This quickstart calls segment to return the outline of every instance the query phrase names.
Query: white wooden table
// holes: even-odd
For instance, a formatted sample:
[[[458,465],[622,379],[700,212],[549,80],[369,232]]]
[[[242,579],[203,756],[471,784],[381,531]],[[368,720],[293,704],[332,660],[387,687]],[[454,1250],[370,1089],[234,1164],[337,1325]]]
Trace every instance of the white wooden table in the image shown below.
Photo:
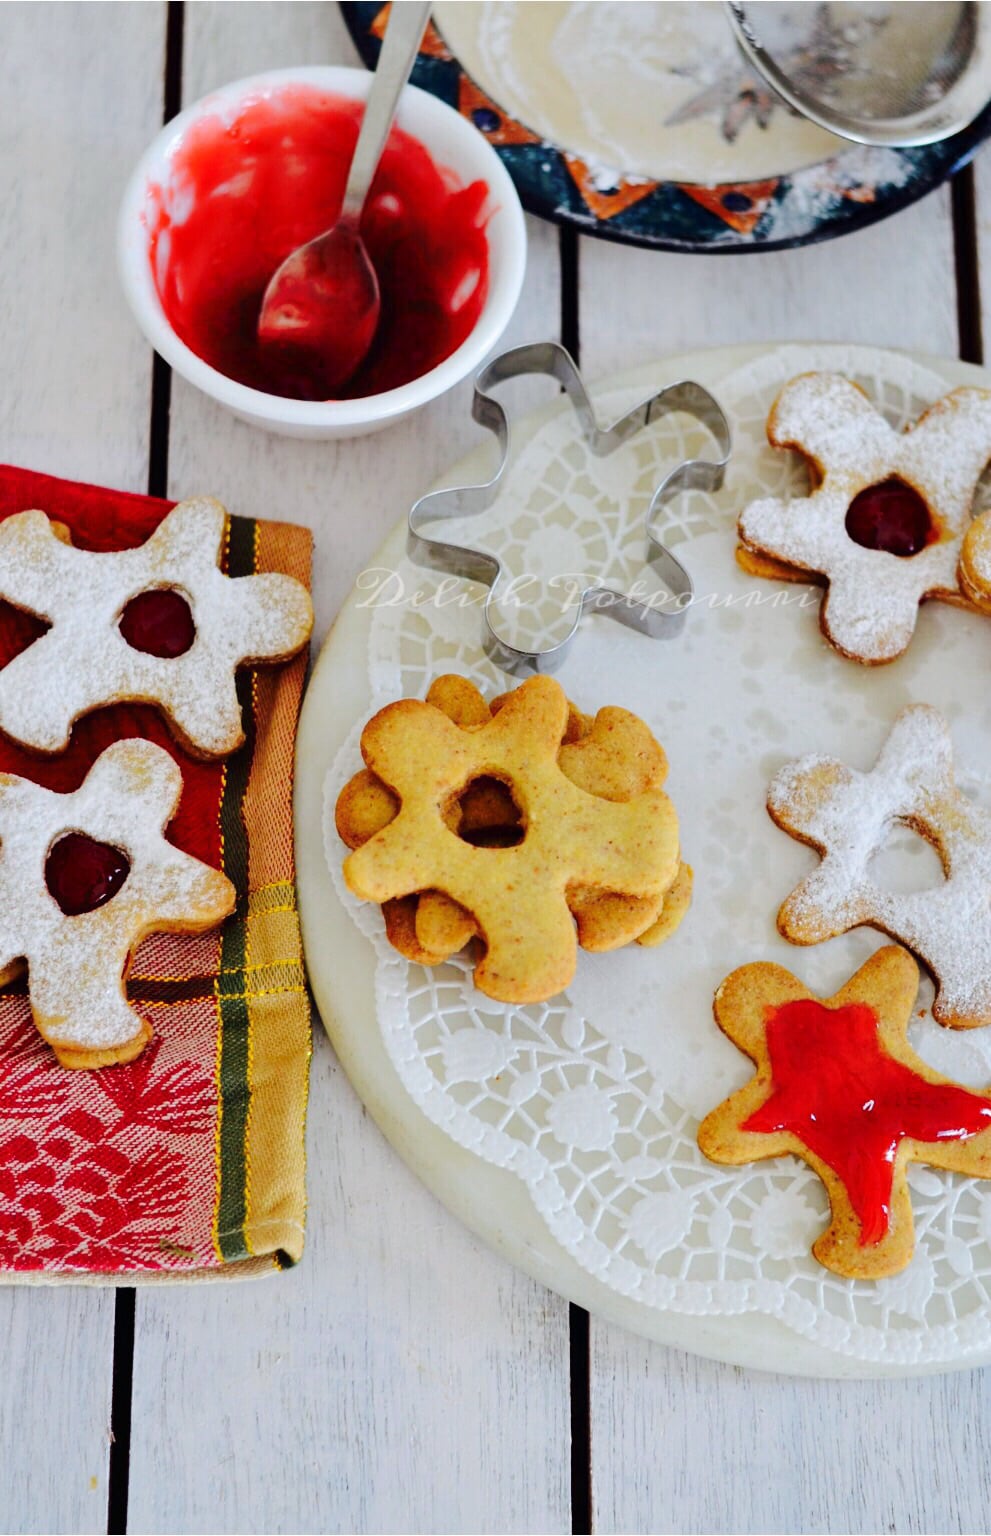
[[[988,1531],[991,1523],[991,1372],[979,1371],[903,1383],[820,1383],[744,1373],[651,1345],[589,1319],[488,1253],[421,1188],[367,1118],[318,1030],[309,1123],[309,1239],[302,1266],[275,1282],[174,1290],[0,1289],[0,1529],[7,1531],[804,1531]],[[0,11],[0,454],[10,462],[139,491],[219,494],[235,512],[307,521],[316,532],[317,645],[356,575],[415,493],[473,441],[467,386],[381,437],[316,446],[263,436],[235,422],[157,365],[124,309],[113,267],[114,214],[128,171],[167,113],[225,80],[279,64],[358,61],[334,4],[152,3],[4,5]],[[991,152],[957,184],[869,231],[807,251],[720,260],[631,251],[530,222],[530,268],[510,340],[562,335],[591,377],[692,345],[820,337],[981,357],[981,256],[991,284]]]

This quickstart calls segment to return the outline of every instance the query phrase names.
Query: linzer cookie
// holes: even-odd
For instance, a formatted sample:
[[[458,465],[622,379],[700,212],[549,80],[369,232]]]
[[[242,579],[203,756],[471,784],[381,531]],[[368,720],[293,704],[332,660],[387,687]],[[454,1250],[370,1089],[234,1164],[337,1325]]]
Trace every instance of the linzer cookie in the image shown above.
[[[307,589],[292,577],[270,572],[231,579],[219,569],[227,518],[221,503],[204,497],[180,503],[167,514],[145,545],[105,554],[74,548],[66,532],[37,509],[18,513],[0,523],[0,598],[47,621],[51,627],[0,671],[0,730],[27,749],[48,754],[63,751],[75,720],[103,705],[140,701],[158,706],[183,746],[196,755],[214,758],[234,751],[244,739],[234,672],[244,663],[287,660],[306,644],[312,625],[312,607]]]
[[[785,968],[767,963],[748,964],[730,975],[717,990],[714,1008],[717,1025],[757,1066],[755,1077],[702,1120],[697,1139],[704,1154],[718,1164],[738,1164],[792,1154],[807,1162],[826,1184],[831,1210],[829,1225],[812,1247],[821,1264],[844,1277],[874,1279],[897,1273],[909,1263],[914,1249],[913,1219],[906,1170],[911,1161],[983,1178],[991,1177],[991,1097],[965,1089],[936,1073],[911,1050],[906,1035],[918,989],[918,969],[907,951],[891,945],[879,951],[832,997],[821,1001]]]
[[[901,711],[873,769],[861,773],[832,758],[812,755],[785,766],[771,782],[767,805],[773,820],[789,834],[818,850],[822,863],[788,897],[777,916],[780,932],[795,944],[814,944],[865,923],[904,943],[927,965],[937,983],[932,1015],[942,1023],[960,1029],[991,1023],[991,815],[961,794],[954,781],[951,735],[943,717],[928,705],[914,705]],[[936,847],[946,878],[932,890],[902,893],[885,890],[871,878],[870,865],[892,826],[899,823],[915,830]]]
[[[984,512],[973,520],[968,528],[962,544],[959,571],[960,586],[965,597],[984,612],[991,612],[991,512]]]
[[[661,787],[668,771],[665,755],[642,722],[626,710],[605,707],[593,721],[569,705],[568,721],[557,759],[563,771],[590,793],[609,799],[628,799],[648,786]],[[610,950],[634,939],[643,946],[657,946],[677,929],[691,901],[692,870],[681,864],[674,882],[661,898],[645,899],[573,887],[567,900],[578,927],[579,943],[588,950]],[[388,938],[408,958],[431,965],[449,957],[480,933],[471,914],[441,892],[427,891],[382,904]],[[521,814],[505,784],[489,777],[471,783],[444,815],[450,828],[475,846],[511,847],[521,840]],[[357,848],[396,815],[399,801],[375,775],[364,769],[346,785],[337,802],[337,831],[350,848]],[[433,682],[426,699],[465,729],[488,722],[510,695],[498,696],[489,706],[470,680],[446,674]]]
[[[828,589],[819,612],[824,636],[843,654],[868,666],[893,660],[906,649],[915,630],[918,605],[929,597],[961,602],[957,568],[978,480],[991,454],[991,391],[962,387],[940,399],[906,432],[895,432],[859,387],[838,374],[808,373],[785,385],[768,418],[767,437],[774,448],[794,448],[807,458],[814,486],[809,497],[792,499],[764,498],[751,503],[739,517],[740,564],[757,575],[825,581]]]
[[[66,1067],[93,1068],[134,1059],[152,1036],[151,1025],[127,1002],[124,985],[132,953],[149,932],[202,932],[219,924],[235,907],[235,889],[225,875],[174,847],[162,834],[177,808],[182,790],[182,772],[168,752],[150,742],[132,739],[107,747],[75,793],[59,794],[13,774],[0,774],[0,976],[8,981],[26,960],[30,1003],[36,1026]]]
[[[366,726],[361,745],[367,768],[344,787],[337,804],[337,830],[354,851],[345,862],[345,877],[356,894],[382,903],[390,941],[409,957],[430,964],[448,957],[476,937],[486,946],[475,973],[479,988],[503,1001],[534,1001],[553,995],[571,981],[577,942],[589,949],[613,949],[632,940],[658,944],[674,930],[690,900],[690,871],[679,863],[677,817],[661,786],[668,767],[663,752],[642,722],[625,710],[605,708],[592,721],[572,708],[554,681],[536,677],[488,706],[471,683],[447,676],[434,682],[425,704],[409,699],[387,707]]]

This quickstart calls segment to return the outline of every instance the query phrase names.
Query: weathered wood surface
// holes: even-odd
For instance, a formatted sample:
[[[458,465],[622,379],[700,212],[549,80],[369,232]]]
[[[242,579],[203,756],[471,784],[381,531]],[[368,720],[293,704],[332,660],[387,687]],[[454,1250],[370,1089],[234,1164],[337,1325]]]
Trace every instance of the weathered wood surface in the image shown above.
[[[494,1256],[459,1226],[409,1173],[362,1110],[317,1024],[308,1136],[309,1244],[301,1267],[272,1284],[138,1293],[129,1529],[136,1531],[351,1531],[563,1530],[569,1528],[567,1306]],[[361,568],[416,494],[475,439],[467,384],[407,422],[361,441],[310,444],[257,433],[175,380],[169,450],[169,493],[215,492],[239,513],[306,521],[316,533],[317,645]],[[268,67],[300,62],[350,62],[355,56],[334,5],[205,5],[186,8],[184,99],[190,102],[218,83]],[[513,327],[518,339],[558,324],[557,234],[533,223],[528,292]]]
[[[137,1296],[129,1519],[130,1531],[545,1531],[571,1528],[568,1306],[492,1256],[423,1190],[367,1118],[318,1030],[309,1127],[310,1236],[304,1264],[275,1283],[143,1291]],[[165,39],[164,5],[6,5],[0,15],[4,108],[0,150],[0,315],[7,367],[0,389],[4,457],[42,469],[142,489],[149,474],[150,353],[127,315],[114,274],[113,222],[126,174],[161,119]],[[592,1321],[589,1362],[593,1528],[604,1531],[987,1531],[988,1372],[893,1383],[819,1383],[747,1374],[656,1346]],[[741,260],[657,255],[579,239],[577,312],[582,364],[590,378],[681,348],[763,339],[839,338],[955,354],[959,343],[951,196],[944,189],[897,218],[835,244]],[[167,471],[171,494],[217,493],[238,513],[304,520],[316,531],[317,644],[362,566],[416,493],[475,440],[467,386],[381,436],[336,445],[270,438],[240,424],[174,380]],[[114,1311],[108,1291],[0,1288],[0,1530],[104,1530]],[[202,4],[186,7],[183,100],[253,70],[300,62],[357,62],[334,4]],[[531,262],[512,340],[560,333],[561,272],[557,231],[530,220]],[[977,162],[977,245],[984,273],[991,273],[991,158]],[[966,345],[973,351],[979,315],[968,313]]]
[[[991,1517],[986,1467],[991,1448],[987,1411],[989,1372],[981,1371],[913,1381],[821,1382],[757,1375],[652,1345],[592,1319],[590,1361],[592,1497],[593,1530],[604,1532],[986,1531]],[[950,189],[941,189],[897,217],[836,242],[806,249],[726,260],[614,251],[589,241],[581,246],[580,325],[582,361],[592,374],[679,348],[760,340],[850,340],[953,356],[959,349]],[[967,1454],[954,1451],[950,1421],[969,1426]],[[991,204],[991,160],[980,165],[985,204]],[[616,281],[616,261],[623,259],[623,282]]]
[[[0,75],[3,81],[0,138],[0,327],[3,363],[0,378],[0,451],[6,462],[143,491],[147,478],[151,368],[150,356],[120,297],[115,275],[114,232],[116,209],[126,175],[161,120],[164,12],[161,6],[7,5],[0,16]],[[106,1521],[114,1309],[110,1290],[23,1287],[0,1290],[0,1528],[22,1531],[104,1530]]]

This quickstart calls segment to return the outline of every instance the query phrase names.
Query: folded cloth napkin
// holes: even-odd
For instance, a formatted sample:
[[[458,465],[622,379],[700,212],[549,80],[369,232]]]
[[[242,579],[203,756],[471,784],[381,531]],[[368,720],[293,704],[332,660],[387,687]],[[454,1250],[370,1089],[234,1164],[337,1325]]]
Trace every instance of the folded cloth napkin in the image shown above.
[[[305,1207],[303,1140],[310,1052],[310,1024],[295,893],[292,818],[293,746],[307,658],[302,654],[286,665],[242,669],[237,680],[247,738],[239,752],[221,762],[200,762],[181,751],[155,709],[139,705],[104,708],[77,723],[67,753],[51,759],[34,756],[0,737],[0,768],[62,791],[76,789],[102,750],[123,737],[144,736],[169,750],[183,771],[184,793],[167,835],[178,847],[224,871],[237,888],[237,908],[221,929],[205,935],[152,935],[137,949],[128,979],[128,995],[154,1026],[154,1039],[134,1063],[91,1072],[64,1070],[34,1028],[23,979],[0,989],[0,1275],[6,1281],[100,1281],[207,1278],[282,1268],[298,1260],[302,1250]],[[0,518],[36,507],[68,526],[78,546],[105,552],[144,543],[174,503],[70,482],[14,468],[0,467]],[[278,570],[309,583],[312,536],[302,527],[230,517],[223,567],[232,576]],[[0,601],[0,667],[46,629],[40,621]]]

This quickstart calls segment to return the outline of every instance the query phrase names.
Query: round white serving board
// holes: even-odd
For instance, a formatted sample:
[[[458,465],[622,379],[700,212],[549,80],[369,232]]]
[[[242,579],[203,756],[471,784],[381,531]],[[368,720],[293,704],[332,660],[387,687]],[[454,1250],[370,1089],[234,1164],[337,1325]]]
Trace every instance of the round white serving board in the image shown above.
[[[865,1362],[834,1353],[802,1337],[772,1317],[750,1312],[737,1316],[698,1316],[659,1310],[619,1294],[584,1270],[554,1239],[518,1177],[459,1146],[429,1120],[407,1093],[386,1052],[375,1014],[375,951],[355,926],[336,893],[324,855],[323,802],[325,773],[354,725],[369,706],[368,651],[371,611],[355,591],[343,608],[315,666],[304,703],[298,738],[295,810],[298,886],[306,958],[314,996],[337,1054],[362,1101],[397,1152],[448,1208],[499,1253],[557,1292],[603,1318],[655,1340],[734,1364],[795,1374],[846,1377],[929,1374],[988,1363],[991,1350],[971,1352],[924,1367]],[[599,387],[647,391],[679,377],[692,377],[719,394],[720,381],[768,351],[766,347],[733,347],[683,354],[609,380]],[[991,375],[959,361],[918,356],[917,361],[945,378],[949,387],[961,384],[991,385]],[[486,444],[445,476],[445,483],[467,483],[491,470],[491,446]],[[393,566],[405,553],[405,518],[369,563],[371,568]],[[678,753],[675,729],[662,736],[670,759]],[[527,436],[527,423],[513,424],[518,439]],[[814,627],[814,613],[800,617]],[[796,951],[796,970],[801,971],[801,951]],[[644,639],[645,654],[656,643]]]

